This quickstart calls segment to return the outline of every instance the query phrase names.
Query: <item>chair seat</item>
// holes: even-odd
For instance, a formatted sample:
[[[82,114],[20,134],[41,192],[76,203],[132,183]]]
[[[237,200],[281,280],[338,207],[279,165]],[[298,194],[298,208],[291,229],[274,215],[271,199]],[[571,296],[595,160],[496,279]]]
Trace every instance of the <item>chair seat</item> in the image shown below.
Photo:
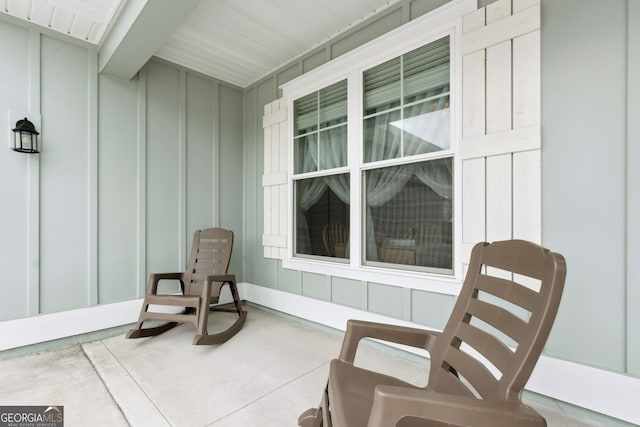
[[[189,307],[199,307],[200,303],[200,296],[185,296],[180,294],[178,295],[147,295],[145,298],[145,303],[151,304],[164,305],[174,306]]]
[[[417,389],[418,387],[396,378],[357,367],[348,362],[335,359],[331,361],[329,381],[329,400],[331,407],[331,415],[334,424],[340,426],[358,427],[367,425],[373,402],[375,387],[381,385],[390,385],[407,387]]]

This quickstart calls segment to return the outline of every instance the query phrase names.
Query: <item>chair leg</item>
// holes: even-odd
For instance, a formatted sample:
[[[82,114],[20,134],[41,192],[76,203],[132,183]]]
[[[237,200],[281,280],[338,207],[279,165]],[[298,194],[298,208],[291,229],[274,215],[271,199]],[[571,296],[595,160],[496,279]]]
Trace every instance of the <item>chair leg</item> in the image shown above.
[[[242,316],[244,311],[243,310],[241,306],[241,303],[236,283],[234,283],[236,282],[230,283],[230,288],[233,298],[236,309],[240,317],[241,316]]]
[[[154,336],[161,334],[173,328],[179,324],[179,322],[169,322],[162,324],[158,326],[147,328],[143,328],[143,324],[145,321],[144,316],[148,309],[149,304],[143,304],[139,317],[138,321],[133,329],[129,330],[127,334],[126,333],[126,338],[138,338]],[[184,312],[185,314],[189,314],[189,310],[194,310],[187,307]]]
[[[214,334],[198,334],[194,337],[193,344],[196,345],[208,345],[219,344],[223,343],[235,335],[242,327],[245,321],[247,316],[247,312],[243,311],[239,317],[230,328],[222,332]]]
[[[233,280],[228,282],[233,298],[235,307],[239,317],[229,328],[224,331],[214,334],[208,334],[207,329],[208,316],[210,311],[209,304],[210,299],[208,295],[202,298],[199,316],[198,330],[193,342],[194,345],[206,345],[221,344],[229,339],[239,332],[246,320],[247,312],[242,308],[236,284]],[[231,311],[223,309],[211,309],[218,311]]]
[[[163,324],[156,327],[142,328],[142,322],[139,322],[134,329],[129,330],[125,338],[137,338],[148,337],[158,335],[163,333],[173,328],[179,324],[179,322],[168,322]]]
[[[331,414],[329,410],[329,400],[328,381],[323,394],[320,410],[321,410],[321,416],[318,422],[317,426],[332,427]]]
[[[322,426],[322,412],[320,408],[309,408],[300,415],[298,419],[298,426],[303,427],[318,427]]]
[[[319,407],[315,408],[309,408],[300,415],[298,419],[298,425],[301,427],[331,427],[332,425],[329,409],[328,394],[328,383],[324,390]]]

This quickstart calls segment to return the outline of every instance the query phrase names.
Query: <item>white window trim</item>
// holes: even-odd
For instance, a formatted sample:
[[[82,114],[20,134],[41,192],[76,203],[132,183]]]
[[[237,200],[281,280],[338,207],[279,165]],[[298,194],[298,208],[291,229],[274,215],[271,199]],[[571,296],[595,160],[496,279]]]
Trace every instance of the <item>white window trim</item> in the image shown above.
[[[461,162],[459,152],[462,124],[461,114],[462,96],[462,58],[460,46],[462,31],[462,16],[477,9],[477,0],[455,0],[408,23],[283,85],[283,96],[288,102],[288,122],[293,123],[293,100],[330,85],[344,79],[348,79],[348,98],[358,100],[348,104],[348,117],[353,118],[362,116],[362,102],[359,90],[362,86],[362,75],[365,70],[443,37],[449,36],[452,55],[451,80],[451,132],[454,167],[454,246],[453,275],[448,275],[361,265],[361,235],[362,221],[358,209],[350,209],[351,240],[359,243],[351,245],[349,263],[295,257],[293,251],[293,195],[293,150],[289,150],[288,179],[288,212],[287,255],[283,261],[283,268],[313,273],[454,295],[459,293],[463,276],[461,254],[462,239],[461,226],[462,221]],[[348,122],[348,141],[359,141],[362,137],[362,123],[351,118]],[[361,200],[361,174],[355,174],[351,180],[351,200]],[[358,144],[348,144],[349,165],[361,155]],[[289,131],[288,140],[293,142],[293,126],[288,126]]]

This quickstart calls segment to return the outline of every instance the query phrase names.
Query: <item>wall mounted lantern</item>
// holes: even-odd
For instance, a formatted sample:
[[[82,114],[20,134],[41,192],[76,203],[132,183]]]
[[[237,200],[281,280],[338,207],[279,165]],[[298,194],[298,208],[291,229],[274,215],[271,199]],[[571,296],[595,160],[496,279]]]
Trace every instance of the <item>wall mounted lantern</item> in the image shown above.
[[[34,124],[25,117],[23,120],[18,120],[14,129],[11,130],[14,132],[14,141],[12,149],[15,151],[27,153],[40,153],[40,148],[38,142],[38,138],[39,132],[36,131]]]

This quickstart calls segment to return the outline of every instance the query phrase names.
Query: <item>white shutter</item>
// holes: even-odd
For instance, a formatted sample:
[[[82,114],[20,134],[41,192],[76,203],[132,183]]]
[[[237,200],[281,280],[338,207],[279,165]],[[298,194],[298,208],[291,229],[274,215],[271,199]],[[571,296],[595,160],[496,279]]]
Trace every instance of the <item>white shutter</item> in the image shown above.
[[[468,260],[471,248],[476,242],[518,238],[541,242],[541,175],[540,152],[541,143],[540,96],[540,0],[499,0],[463,17],[462,56],[462,77],[463,117],[461,150],[462,172],[463,260]]]
[[[264,249],[264,258],[284,259],[286,255],[287,235],[287,208],[288,204],[287,179],[288,150],[287,107],[285,99],[281,98],[265,105],[263,118],[264,138],[264,173],[262,179],[264,195],[264,224],[262,240]]]

